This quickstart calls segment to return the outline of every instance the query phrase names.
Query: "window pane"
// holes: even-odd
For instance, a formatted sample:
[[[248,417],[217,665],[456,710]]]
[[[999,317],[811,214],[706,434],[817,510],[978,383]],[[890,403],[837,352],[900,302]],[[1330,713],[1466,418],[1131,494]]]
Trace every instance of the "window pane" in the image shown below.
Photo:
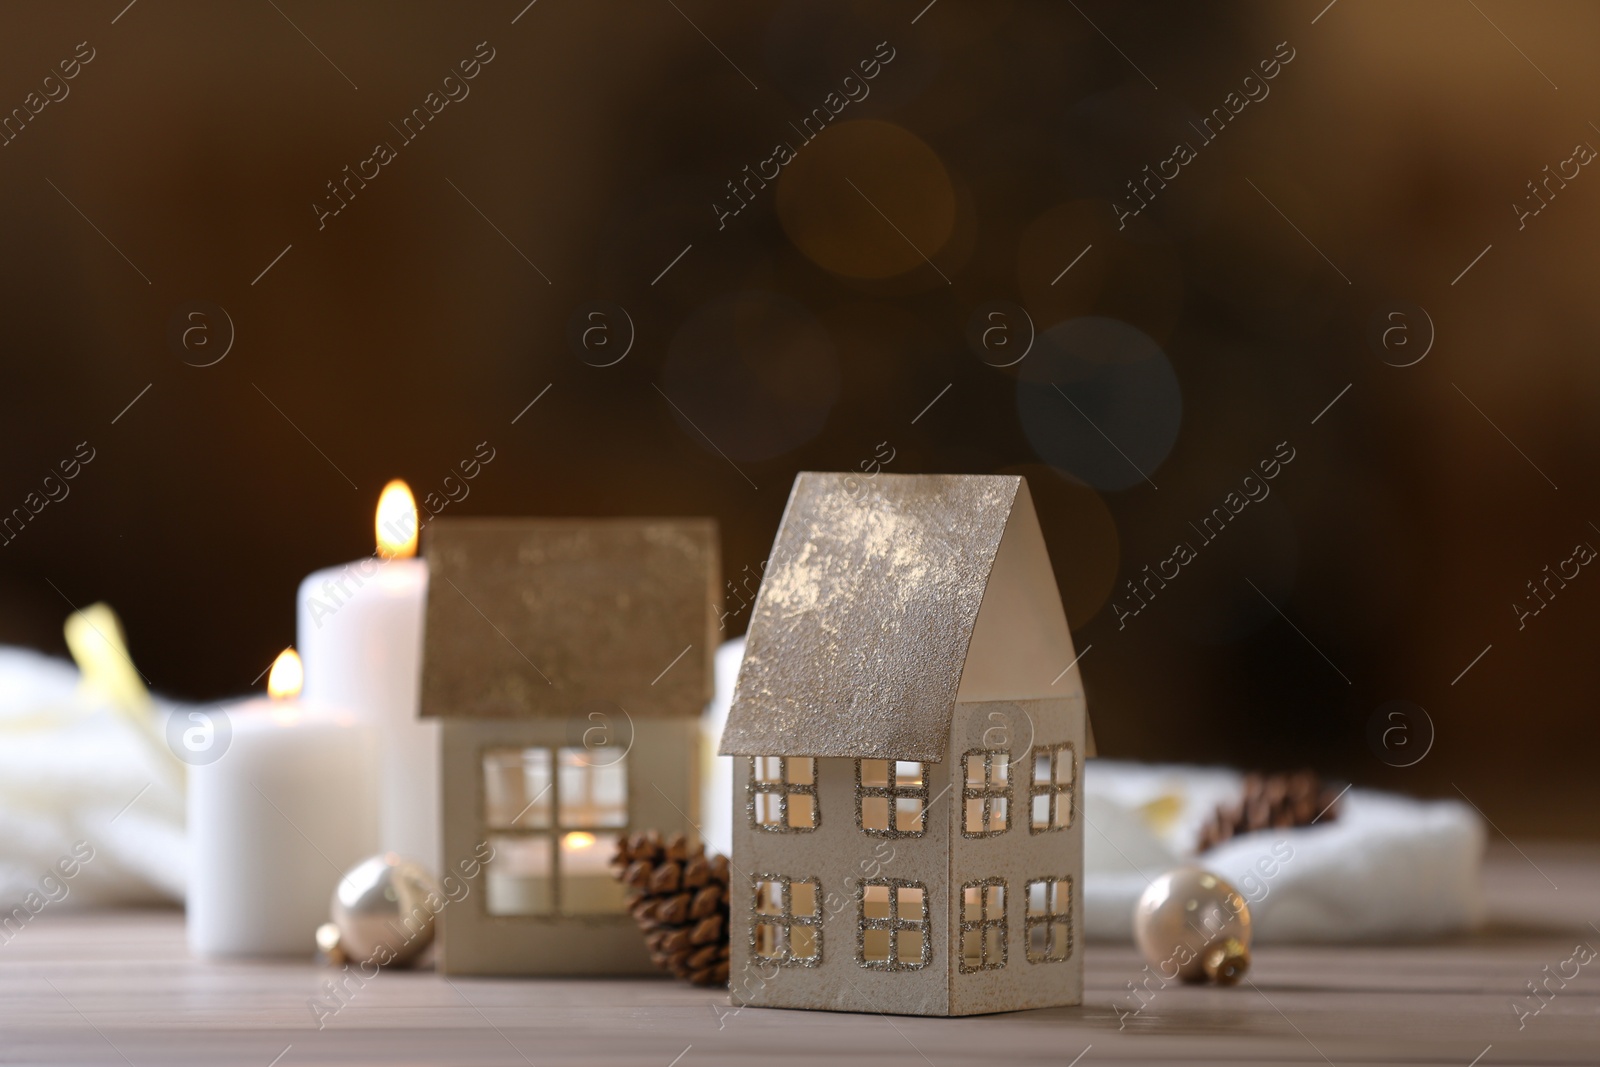
[[[921,832],[923,827],[922,810],[922,800],[914,798],[898,798],[895,802],[895,831],[903,833],[912,833]]]
[[[981,952],[983,931],[979,929],[969,929],[962,932],[962,953],[965,964],[970,969],[979,967],[981,963],[980,952]]]
[[[485,795],[485,824],[492,829],[532,829],[549,827],[552,813],[550,751],[542,748],[514,749],[488,749],[483,756],[483,775]]]
[[[886,919],[890,917],[889,906],[889,887],[878,885],[869,885],[864,887],[864,892],[862,905],[864,917],[871,919]]]
[[[878,929],[868,929],[862,931],[862,952],[864,960],[868,962],[887,962],[889,958],[889,931]]]
[[[575,831],[564,834],[560,840],[560,909],[563,914],[572,915],[614,914],[624,911],[624,886],[610,873],[609,860],[617,851],[618,835]]]
[[[1051,933],[1049,952],[1049,958],[1053,960],[1064,960],[1070,955],[1071,944],[1068,925],[1063,922],[1053,922],[1047,925]]]
[[[773,880],[761,880],[756,883],[755,894],[755,910],[757,914],[766,915],[782,915],[781,882]]]
[[[887,769],[888,765],[885,760],[859,760],[861,784],[866,787],[884,787],[888,786]]]
[[[807,793],[790,793],[787,800],[787,818],[789,827],[809,829],[816,826],[815,811],[815,796]]]
[[[896,761],[895,766],[895,786],[906,786],[921,785],[923,776],[923,763],[914,761]]]
[[[1009,752],[999,752],[992,755],[992,782],[996,787],[1005,787],[1009,781]]]
[[[1041,960],[1050,958],[1048,948],[1050,923],[1040,923],[1029,928],[1028,934],[1027,955],[1031,960]]]
[[[819,904],[819,896],[816,882],[798,881],[791,882],[791,914],[800,917],[812,917],[820,915]]]
[[[1003,958],[1003,946],[1004,928],[1000,926],[991,926],[984,929],[983,933],[987,944],[987,962],[997,966]]]
[[[987,918],[992,919],[1004,918],[1004,895],[1005,889],[1003,885],[992,885],[987,887],[988,898]]]
[[[754,951],[756,955],[763,958],[770,959],[778,957],[781,951],[781,928],[775,924],[767,923],[756,923],[754,930]]]
[[[968,753],[963,756],[965,767],[965,776],[966,784],[969,788],[976,789],[981,788],[984,783],[983,755],[979,754]]]
[[[816,927],[800,925],[790,927],[791,956],[796,959],[811,960],[819,958],[820,954],[818,931]]]
[[[1050,799],[1048,795],[1041,794],[1033,797],[1031,801],[1031,825],[1033,829],[1050,829],[1050,818],[1049,813]]]
[[[990,799],[990,824],[984,829],[994,832],[1004,831],[1007,827],[1007,799],[1003,797],[996,797]]]
[[[882,797],[861,797],[861,825],[864,830],[886,831],[890,829],[889,822],[889,799]]]
[[[924,918],[924,908],[923,891],[920,887],[903,887],[897,887],[898,918],[902,919],[917,920]]]
[[[781,758],[775,756],[753,757],[753,777],[759,782],[778,782],[782,780]]]
[[[1059,784],[1071,786],[1075,778],[1075,762],[1072,749],[1068,748],[1060,751],[1057,755],[1056,780]]]
[[[782,795],[773,793],[757,793],[755,797],[755,818],[758,825],[767,826],[776,826],[782,824],[781,807]]]
[[[1052,784],[1052,765],[1053,761],[1052,754],[1047,752],[1040,752],[1035,755],[1034,763],[1033,780],[1035,784],[1043,785]]]
[[[813,784],[815,780],[815,773],[814,760],[809,757],[788,757],[787,762],[787,779],[790,784],[805,785]]]
[[[983,800],[970,798],[965,801],[965,830],[969,833],[979,833],[985,830],[983,815]]]
[[[1026,907],[1028,916],[1036,916],[1045,914],[1047,910],[1047,893],[1048,883],[1041,881],[1030,881],[1027,886],[1027,894]]]
[[[897,936],[897,959],[899,963],[916,964],[921,964],[922,958],[924,935],[922,930],[900,929]]]
[[[983,902],[982,898],[983,886],[968,886],[963,889],[963,921],[974,922],[983,919],[982,908]]]
[[[548,915],[555,909],[552,880],[552,843],[548,837],[491,835],[489,841],[494,850],[494,857],[486,867],[486,909],[490,915],[506,916]]]
[[[617,750],[603,747],[595,749],[564,748],[558,753],[559,822],[561,826],[573,828],[604,827],[621,827],[627,825],[626,757]]]

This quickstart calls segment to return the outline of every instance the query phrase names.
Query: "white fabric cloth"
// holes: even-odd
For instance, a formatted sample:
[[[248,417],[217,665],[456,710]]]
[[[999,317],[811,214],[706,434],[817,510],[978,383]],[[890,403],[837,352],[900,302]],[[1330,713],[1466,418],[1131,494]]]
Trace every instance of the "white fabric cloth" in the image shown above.
[[[8,912],[33,892],[51,900],[51,909],[182,900],[186,869],[182,765],[154,747],[127,718],[81,686],[79,671],[69,663],[18,648],[0,648],[0,911]],[[64,897],[54,883],[41,893],[41,883],[80,840],[88,843],[94,854],[71,879],[54,879],[67,887]],[[173,709],[157,702],[158,723]]]
[[[1345,941],[1422,938],[1467,929],[1481,921],[1484,909],[1479,879],[1485,832],[1474,811],[1456,801],[1426,802],[1387,793],[1352,789],[1340,799],[1337,818],[1295,830],[1257,833],[1234,839],[1196,860],[1191,853],[1199,828],[1220,802],[1236,802],[1243,790],[1243,775],[1233,770],[1139,764],[1096,759],[1086,762],[1082,801],[1085,852],[1084,901],[1086,937],[1097,940],[1131,941],[1133,906],[1151,879],[1180,864],[1197,863],[1226,879],[1250,900],[1255,941]],[[744,642],[742,638],[724,643],[716,655],[716,695],[705,717],[705,734],[713,770],[707,779],[702,830],[709,849],[727,853],[731,846],[732,783],[731,758],[713,756],[730,706]]]
[[[1351,789],[1340,801],[1338,817],[1307,828],[1251,834],[1228,842],[1195,861],[1188,853],[1202,823],[1220,802],[1238,799],[1243,777],[1235,771],[1093,760],[1087,762],[1083,784],[1085,933],[1090,939],[1130,940],[1133,906],[1150,879],[1180,863],[1196,861],[1229,881],[1250,900],[1257,941],[1339,941],[1426,937],[1469,928],[1483,918],[1480,872],[1485,834],[1477,815],[1459,801],[1425,802],[1390,794]],[[0,904],[8,908],[32,892],[79,840],[90,842],[95,855],[68,884],[69,893],[52,908],[182,900],[186,873],[182,767],[81,684],[78,671],[67,663],[23,650],[0,648]],[[733,808],[731,758],[713,756],[730,701],[744,642],[725,643],[716,656],[716,696],[705,718],[708,773],[702,829],[710,849],[729,851]],[[184,707],[157,702],[158,722]]]
[[[1085,935],[1091,939],[1130,941],[1134,905],[1151,878],[1181,863],[1200,864],[1231,883],[1249,900],[1256,942],[1416,939],[1469,929],[1482,921],[1484,910],[1480,873],[1485,841],[1483,825],[1469,806],[1453,800],[1428,802],[1381,792],[1351,789],[1338,801],[1337,816],[1308,827],[1252,833],[1229,841],[1196,858],[1190,853],[1201,825],[1221,802],[1236,802],[1243,790],[1243,776],[1235,771],[1094,760],[1087,763],[1083,795],[1085,858]]]

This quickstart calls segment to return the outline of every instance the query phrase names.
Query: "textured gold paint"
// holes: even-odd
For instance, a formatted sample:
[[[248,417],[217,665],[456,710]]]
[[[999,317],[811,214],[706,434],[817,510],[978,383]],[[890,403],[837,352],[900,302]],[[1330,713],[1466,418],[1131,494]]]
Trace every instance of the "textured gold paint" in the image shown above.
[[[744,660],[721,750],[723,754],[903,759],[938,763],[946,757],[951,717],[971,637],[996,554],[1021,483],[1017,476],[879,474],[871,479],[842,474],[806,472],[797,477],[750,621]]]
[[[425,629],[421,708],[424,717],[498,719],[571,717],[593,701],[615,702],[632,718],[697,717],[712,694],[716,587],[720,574],[716,524],[710,519],[438,519],[423,532],[430,577]]]

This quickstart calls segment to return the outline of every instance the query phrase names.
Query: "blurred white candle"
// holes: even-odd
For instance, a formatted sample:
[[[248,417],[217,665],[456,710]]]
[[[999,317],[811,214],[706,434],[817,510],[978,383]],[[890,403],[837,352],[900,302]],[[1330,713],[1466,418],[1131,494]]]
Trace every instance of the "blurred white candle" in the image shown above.
[[[232,738],[220,759],[190,769],[188,794],[189,872],[187,927],[190,950],[207,957],[291,955],[310,956],[315,952],[315,928],[328,920],[331,896],[343,872],[378,850],[372,731],[352,714],[314,707],[298,699],[300,661],[287,649],[274,665],[268,685],[272,698],[243,701],[226,709]]]
[[[406,483],[392,480],[381,493],[375,520],[378,555],[313,573],[301,583],[297,600],[297,642],[305,663],[305,698],[316,703],[350,709],[376,730],[380,848],[419,861],[436,874],[441,872],[439,767],[439,724],[418,719],[422,628],[428,581],[427,563],[415,558],[419,516]]]

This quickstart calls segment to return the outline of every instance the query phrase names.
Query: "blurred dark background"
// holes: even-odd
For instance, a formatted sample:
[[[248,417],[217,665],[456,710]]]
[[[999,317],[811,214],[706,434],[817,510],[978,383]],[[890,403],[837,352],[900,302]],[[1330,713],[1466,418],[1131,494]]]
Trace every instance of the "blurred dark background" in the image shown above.
[[[194,700],[243,691],[293,635],[295,585],[310,570],[371,552],[372,506],[388,477],[444,498],[446,478],[486,440],[496,456],[445,514],[708,514],[720,520],[728,578],[749,578],[766,555],[796,470],[1025,473],[1038,503],[1077,642],[1102,755],[1319,771],[1421,795],[1467,795],[1510,835],[1596,835],[1594,655],[1600,579],[1581,571],[1520,624],[1514,605],[1586,540],[1598,545],[1594,233],[1600,190],[1575,148],[1599,144],[1594,5],[1296,0],[1270,3],[708,3],[702,0],[448,4],[99,1],[0,7],[0,109],[14,114],[0,158],[4,387],[0,392],[0,512],[23,506],[85,441],[95,458],[0,549],[0,640],[65,654],[59,627],[70,606],[105,599],[122,614],[137,663],[161,692]],[[1284,441],[1295,457],[1211,544],[1191,530]],[[1422,720],[1403,758],[1368,740],[1372,718],[1397,699],[1426,710],[1437,736],[1424,759]],[[1187,540],[1198,553],[1142,610],[1126,587]],[[330,188],[382,143],[395,153],[339,210]],[[777,179],[728,189],[768,165],[779,142],[795,151]],[[401,119],[455,92],[410,142]],[[493,57],[467,82],[444,80],[475,55]],[[819,107],[830,121],[814,141],[797,129]],[[749,613],[729,594],[728,637]]]

